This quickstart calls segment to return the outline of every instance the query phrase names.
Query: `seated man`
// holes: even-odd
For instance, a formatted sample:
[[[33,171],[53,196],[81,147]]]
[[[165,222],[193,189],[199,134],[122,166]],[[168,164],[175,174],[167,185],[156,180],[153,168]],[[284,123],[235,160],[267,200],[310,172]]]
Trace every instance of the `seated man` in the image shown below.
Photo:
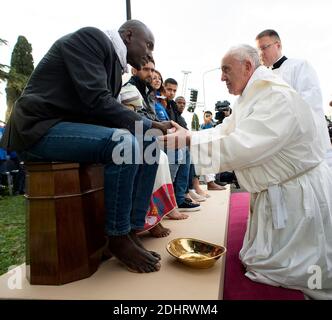
[[[170,167],[170,171],[174,186],[175,193],[179,211],[189,212],[198,211],[200,210],[200,206],[198,203],[194,203],[191,199],[186,196],[186,192],[188,192],[188,184],[190,172],[190,154],[187,147],[180,150],[176,150],[176,152],[166,151],[169,158]],[[178,85],[175,79],[171,78],[165,79],[165,95],[167,99],[167,108],[166,108],[169,118],[171,119],[180,125],[186,128],[187,125],[184,118],[181,115],[183,108],[181,114],[178,110],[177,103],[173,100],[177,91]]]
[[[144,231],[148,230],[153,237],[165,237],[169,235],[171,230],[165,227],[161,224],[161,220],[167,215],[172,214],[176,209],[176,202],[171,178],[169,170],[168,159],[165,153],[162,150],[160,153],[159,166],[157,171],[149,208],[146,215]],[[143,116],[149,119],[156,119],[156,115],[154,108],[155,100],[151,93],[152,89],[151,85],[152,77],[155,67],[153,59],[150,59],[147,63],[142,66],[141,70],[138,70],[132,67],[132,72],[133,76],[130,79],[122,88],[120,94],[121,103],[134,110]]]
[[[136,132],[135,126],[145,131],[152,127],[166,133],[168,125],[141,118],[141,116],[120,104],[117,100],[121,87],[122,72],[127,70],[127,62],[138,69],[148,61],[154,48],[154,38],[152,33],[141,21],[131,20],[123,24],[118,31],[113,30],[104,32],[92,27],[83,28],[56,41],[34,71],[22,95],[17,101],[1,142],[4,148],[17,151],[24,161],[61,161],[95,163],[105,163],[104,181],[106,218],[105,228],[109,239],[109,249],[129,270],[137,272],[150,272],[159,270],[160,266],[158,254],[145,249],[136,236],[136,231],[143,228],[158,165],[140,158],[147,146],[156,143],[152,141],[137,142],[142,137],[132,135]]]
[[[223,125],[191,134],[175,123],[176,131],[162,138],[166,143],[168,148],[190,144],[193,159],[202,173],[221,171],[234,170],[240,185],[251,193],[251,213],[240,257],[247,271],[246,276],[255,281],[278,286],[299,289],[311,297],[321,299],[332,299],[332,174],[324,158],[326,151],[325,144],[318,133],[317,124],[314,120],[312,108],[287,83],[260,64],[258,53],[253,47],[242,45],[229,50],[222,60],[222,78],[231,94],[240,95],[233,105],[233,114],[224,121]]]

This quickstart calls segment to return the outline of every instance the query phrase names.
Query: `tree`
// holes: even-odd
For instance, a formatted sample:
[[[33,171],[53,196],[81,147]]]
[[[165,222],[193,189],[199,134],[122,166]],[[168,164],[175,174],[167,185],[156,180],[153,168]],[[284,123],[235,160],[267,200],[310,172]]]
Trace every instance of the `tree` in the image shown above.
[[[198,131],[200,127],[199,120],[199,119],[196,113],[194,113],[192,118],[191,127],[193,131]]]
[[[4,70],[9,67],[8,66],[1,63],[0,64],[0,82],[6,80],[8,75],[8,73]],[[0,45],[7,45],[7,41],[0,38]]]
[[[19,36],[12,53],[11,60],[10,70],[8,74],[6,91],[7,97],[7,101],[6,122],[9,117],[15,102],[20,96],[34,68],[33,64],[32,49],[31,45],[24,36]]]

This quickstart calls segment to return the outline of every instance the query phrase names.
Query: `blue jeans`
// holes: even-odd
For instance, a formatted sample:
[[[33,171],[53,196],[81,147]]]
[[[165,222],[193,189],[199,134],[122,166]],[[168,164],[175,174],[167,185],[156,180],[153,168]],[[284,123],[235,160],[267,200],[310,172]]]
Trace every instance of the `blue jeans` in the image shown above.
[[[173,182],[175,181],[176,175],[180,165],[184,160],[185,162],[184,155],[184,149],[167,150],[167,148],[165,151],[168,157],[170,173],[172,181]]]
[[[180,205],[184,202],[185,198],[185,193],[187,192],[189,179],[190,165],[190,154],[188,148],[181,149],[175,150],[175,155],[173,150],[167,150],[167,154],[170,160],[170,164],[169,164],[171,176],[173,183],[176,200],[178,205]]]
[[[20,155],[26,161],[61,161],[87,163],[100,163],[105,164],[104,171],[104,192],[106,215],[105,229],[108,235],[115,236],[128,234],[132,230],[141,230],[144,226],[146,213],[148,209],[158,166],[157,162],[149,165],[144,158],[141,163],[133,161],[132,156],[140,157],[149,145],[150,150],[155,148],[155,153],[160,153],[155,138],[150,138],[151,141],[144,141],[140,144],[138,140],[129,131],[87,124],[66,122],[60,122],[50,129],[45,136],[38,141],[35,145]]]
[[[191,163],[190,166],[189,176],[188,187],[188,191],[194,189],[193,184],[193,180],[196,176],[197,178],[200,177],[196,175],[196,173],[195,168],[193,163]]]

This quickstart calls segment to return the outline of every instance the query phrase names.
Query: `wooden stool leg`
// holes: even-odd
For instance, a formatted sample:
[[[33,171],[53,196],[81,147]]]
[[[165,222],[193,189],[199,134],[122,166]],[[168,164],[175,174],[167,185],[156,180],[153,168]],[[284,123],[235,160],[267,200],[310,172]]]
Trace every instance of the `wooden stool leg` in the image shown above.
[[[31,284],[58,285],[88,277],[97,270],[100,260],[101,248],[104,243],[103,232],[97,231],[100,237],[94,243],[93,225],[97,226],[101,223],[102,209],[99,218],[94,218],[95,211],[87,209],[87,194],[92,207],[100,208],[92,204],[95,196],[93,190],[87,190],[82,194],[80,180],[81,171],[77,163],[31,163],[26,165],[27,177],[27,255],[27,276]],[[99,222],[94,224],[88,224],[95,219]],[[103,193],[102,186],[99,191]]]
[[[82,196],[82,203],[85,225],[86,235],[88,247],[90,272],[92,273],[96,271],[101,261],[103,251],[106,244],[106,237],[104,233],[105,223],[104,192],[104,165],[80,165],[80,181]]]

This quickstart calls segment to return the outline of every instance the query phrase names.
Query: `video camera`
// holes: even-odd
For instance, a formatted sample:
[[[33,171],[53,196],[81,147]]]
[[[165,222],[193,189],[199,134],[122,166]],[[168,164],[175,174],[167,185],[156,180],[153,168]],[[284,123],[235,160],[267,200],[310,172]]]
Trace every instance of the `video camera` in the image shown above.
[[[216,110],[215,119],[217,120],[217,124],[222,123],[223,119],[226,117],[225,112],[229,111],[231,114],[230,102],[229,102],[226,100],[222,101],[217,101],[215,105],[215,112]]]
[[[222,101],[221,103],[221,101],[217,101],[215,105],[215,111],[227,111],[231,108],[229,107],[231,103],[226,100]]]

